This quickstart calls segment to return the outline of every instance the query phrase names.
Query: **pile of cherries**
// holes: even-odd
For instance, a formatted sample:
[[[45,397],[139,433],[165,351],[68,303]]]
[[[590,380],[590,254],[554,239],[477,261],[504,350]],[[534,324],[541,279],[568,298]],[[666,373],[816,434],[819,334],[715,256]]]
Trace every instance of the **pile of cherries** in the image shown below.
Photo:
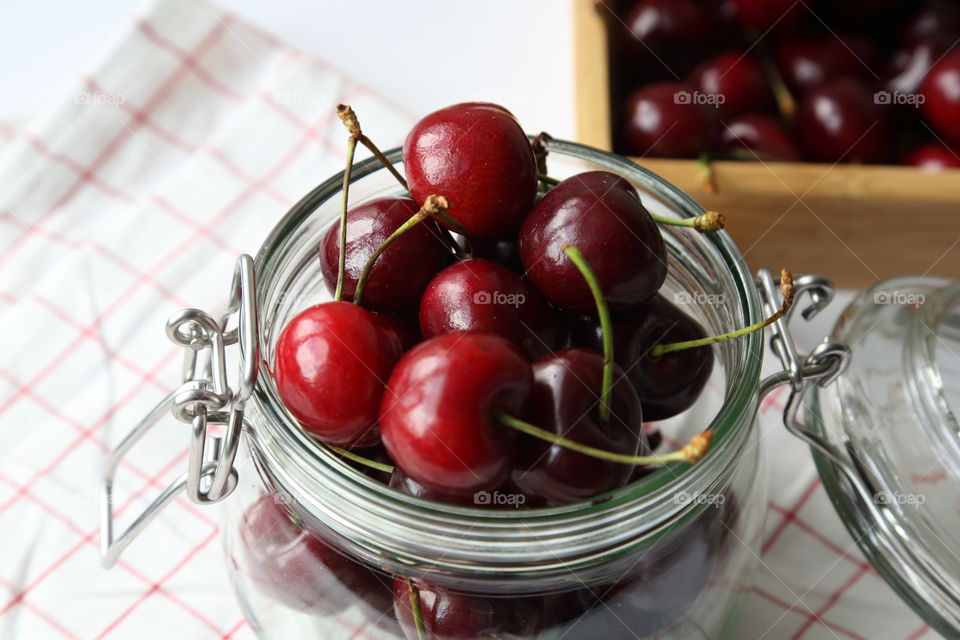
[[[642,422],[670,418],[689,408],[701,392],[713,368],[712,342],[734,338],[772,322],[789,304],[789,274],[784,273],[784,307],[770,319],[725,335],[708,337],[699,324],[658,292],[667,275],[667,252],[658,224],[669,221],[650,215],[633,185],[618,175],[594,170],[559,181],[546,176],[546,149],[538,137],[532,144],[510,111],[493,104],[465,102],[431,113],[416,124],[404,143],[403,177],[362,132],[351,108],[341,105],[338,113],[350,132],[341,221],[330,228],[318,249],[324,283],[336,299],[304,309],[282,329],[271,369],[281,400],[305,430],[372,476],[403,492],[438,502],[481,507],[544,506],[589,499],[627,485],[655,464],[695,462],[710,448],[709,430],[676,451],[657,455]],[[583,611],[597,603],[591,592],[565,596],[576,602],[539,598],[497,599],[451,593],[424,580],[395,579],[385,599],[384,576],[340,554],[268,496],[253,506],[244,517],[248,551],[267,585],[296,593],[282,597],[286,603],[304,610],[334,608],[330,572],[346,597],[382,611],[392,607],[408,638],[534,637],[563,612]],[[369,147],[388,167],[409,194],[348,207],[351,162],[358,142]],[[665,566],[696,564],[696,588],[680,599],[696,596],[706,580],[706,546],[715,526],[700,520],[679,535],[675,546],[699,550],[691,557],[671,550],[660,566],[651,554],[644,590],[674,582]],[[705,233],[720,229],[723,219],[711,212],[697,218],[671,221]],[[508,504],[477,498],[482,494],[512,496]],[[632,593],[623,584],[612,592]]]
[[[933,169],[960,168],[960,4],[953,0],[632,0],[618,3],[611,21],[611,74],[614,100],[623,110],[616,114],[615,147],[620,153],[661,157],[902,164]]]

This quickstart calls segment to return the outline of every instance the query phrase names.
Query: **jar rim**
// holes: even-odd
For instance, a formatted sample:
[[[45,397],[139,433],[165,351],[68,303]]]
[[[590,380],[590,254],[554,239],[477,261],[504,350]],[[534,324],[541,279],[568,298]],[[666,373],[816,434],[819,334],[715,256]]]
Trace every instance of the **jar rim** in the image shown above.
[[[439,562],[440,567],[486,573],[490,567],[475,566],[467,558],[470,549],[504,545],[530,545],[548,532],[578,548],[578,558],[564,556],[562,564],[579,561],[589,563],[625,548],[624,536],[655,530],[666,522],[675,522],[699,512],[704,506],[689,503],[679,508],[674,497],[681,488],[696,487],[704,493],[721,484],[740,454],[752,424],[762,360],[763,334],[757,331],[737,341],[736,358],[729,373],[723,404],[709,425],[716,435],[714,445],[702,460],[678,473],[668,465],[633,483],[593,499],[562,506],[506,511],[444,505],[405,495],[355,471],[323,445],[307,435],[282,406],[266,362],[262,361],[250,408],[260,417],[248,434],[261,469],[273,485],[307,507],[321,526],[333,529],[370,557],[404,555],[364,527],[355,525],[313,492],[304,490],[302,479],[294,469],[309,469],[321,477],[327,500],[344,499],[358,508],[378,511],[383,525],[404,530],[403,520],[420,519],[419,527],[460,536],[462,555]],[[573,142],[550,140],[547,151],[592,163],[628,178],[661,199],[679,216],[692,217],[704,213],[703,207],[673,185],[626,158]],[[319,205],[340,194],[344,172],[339,172],[309,192],[275,225],[255,257],[258,299],[271,284],[269,276],[272,257]],[[736,319],[750,325],[760,319],[760,305],[754,282],[739,251],[726,231],[700,235],[702,241],[712,243],[718,264],[736,287]],[[354,165],[351,184],[385,169],[375,157]],[[497,572],[513,572],[517,560],[528,556],[513,552],[501,564],[493,563]],[[419,563],[432,556],[427,543],[417,552],[412,548],[409,555]],[[396,148],[384,154],[393,165],[402,161],[402,149]],[[545,571],[557,561],[555,552],[540,565]]]

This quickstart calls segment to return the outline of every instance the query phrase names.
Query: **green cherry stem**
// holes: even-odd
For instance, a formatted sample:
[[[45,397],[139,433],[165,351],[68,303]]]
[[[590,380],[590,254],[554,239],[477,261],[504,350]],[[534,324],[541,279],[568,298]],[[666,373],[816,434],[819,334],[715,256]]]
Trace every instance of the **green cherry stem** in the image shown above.
[[[698,179],[708,194],[716,194],[719,190],[714,168],[712,164],[714,157],[712,152],[708,151],[699,155],[696,161],[698,169]]]
[[[496,415],[499,422],[504,425],[531,436],[594,458],[625,464],[636,465],[647,465],[662,464],[670,462],[696,462],[709,450],[713,436],[712,431],[708,429],[693,436],[685,446],[675,451],[665,454],[642,456],[633,456],[615,453],[582,444],[552,433],[541,428],[502,412]]]
[[[394,469],[393,466],[366,458],[358,455],[348,450],[332,445],[326,445],[336,453],[341,456],[352,461],[370,468],[387,473],[392,473]]]
[[[657,344],[650,350],[650,357],[657,358],[668,353],[709,345],[738,338],[761,329],[780,319],[793,304],[794,296],[793,278],[791,272],[786,269],[782,269],[780,283],[781,293],[783,300],[781,305],[777,311],[769,317],[756,323],[731,332],[695,340],[665,344]]]
[[[364,145],[381,163],[384,167],[388,169],[405,190],[409,191],[408,186],[406,181],[396,168],[386,157],[376,145],[363,133],[358,120],[351,106],[349,105],[341,104],[337,106],[337,114],[350,134],[352,138]]]
[[[427,640],[428,637],[423,617],[421,601],[418,593],[411,579],[407,578],[406,581],[409,592],[409,598],[413,620],[415,625],[417,636],[417,640]]]
[[[340,301],[342,297],[345,273],[347,234],[347,217],[349,197],[349,191],[354,157],[357,143],[357,139],[351,135],[348,140],[346,167],[344,173],[342,188],[342,201],[340,221],[339,240],[338,277],[334,297],[334,301]]]
[[[650,214],[654,221],[660,224],[672,226],[687,227],[693,228],[701,233],[718,231],[724,228],[726,222],[724,216],[715,211],[709,211],[698,216],[689,218],[674,218]]]
[[[602,421],[607,422],[611,414],[610,400],[612,392],[614,357],[614,342],[610,314],[598,279],[582,253],[575,246],[567,244],[563,246],[563,251],[578,269],[586,282],[595,301],[602,332],[603,362],[602,382],[599,413]]]
[[[420,210],[406,221],[385,239],[381,242],[365,265],[358,279],[353,299],[354,303],[359,305],[369,276],[376,261],[391,244],[405,233],[426,219],[434,217],[446,211],[449,207],[447,200],[441,195],[430,195],[426,199]]]
[[[548,187],[552,187],[558,185],[561,181],[545,174],[539,174],[538,177],[539,181]]]

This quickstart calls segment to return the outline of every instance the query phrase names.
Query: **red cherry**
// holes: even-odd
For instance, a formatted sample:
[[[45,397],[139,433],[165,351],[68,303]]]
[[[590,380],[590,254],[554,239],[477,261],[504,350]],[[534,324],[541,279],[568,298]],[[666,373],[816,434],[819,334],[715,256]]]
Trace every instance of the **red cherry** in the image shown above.
[[[795,95],[799,97],[833,79],[843,77],[870,78],[870,64],[875,56],[872,45],[864,39],[852,35],[816,34],[805,34],[789,38],[780,43],[776,51],[776,60],[779,71],[788,87]]]
[[[806,156],[814,162],[856,162],[877,163],[886,161],[891,156],[892,142],[891,121],[887,105],[879,104],[873,93],[862,84],[852,78],[841,78],[831,81],[807,94],[799,104],[796,120],[798,138]]]
[[[610,419],[605,423],[599,420],[597,411],[599,403],[604,360],[602,355],[594,351],[574,348],[555,352],[533,363],[534,386],[525,414],[530,422],[559,436],[606,451],[631,455],[645,455],[649,453],[643,432],[640,401],[622,370],[615,368]],[[535,438],[527,438],[522,441],[518,463],[513,475],[513,482],[523,490],[543,497],[552,504],[562,504],[590,498],[625,485],[632,475],[633,466],[597,459]]]
[[[627,97],[623,136],[626,152],[632,155],[658,157],[693,158],[713,147],[719,128],[719,114],[716,108],[699,100],[696,88],[686,83],[674,82],[660,82],[646,85]]]
[[[737,19],[746,26],[756,30],[762,34],[773,29],[780,31],[792,28],[804,19],[807,10],[803,4],[794,0],[733,0]]]
[[[361,447],[378,442],[377,412],[384,389],[384,381],[401,352],[401,346],[395,334],[371,313],[356,305],[345,302],[329,302],[305,309],[286,325],[278,340],[274,368],[277,389],[284,404],[308,432],[327,443],[345,447]]]
[[[537,165],[531,145],[519,124],[510,112],[496,105],[481,103],[464,103],[441,109],[421,119],[409,133],[404,143],[404,168],[411,193],[420,204],[431,194],[442,194],[450,203],[449,213],[473,236],[498,237],[514,232],[533,204],[537,189]]]
[[[530,640],[539,637],[544,611],[541,598],[533,596],[487,596],[454,592],[429,583],[421,579],[414,579],[412,583],[418,594],[423,621],[428,637],[432,640],[476,640],[484,638],[510,640]],[[410,596],[410,582],[397,578],[394,583],[394,611],[406,638],[410,640],[418,640]]]
[[[691,81],[702,94],[716,97],[717,107],[722,117],[727,118],[753,112],[763,112],[769,110],[773,104],[773,95],[761,66],[749,55],[743,52],[733,51],[721,54],[706,61],[694,70]]]
[[[422,337],[420,333],[418,317],[414,314],[374,313],[375,318],[387,329],[395,335],[401,347],[401,353],[410,349],[421,341]]]
[[[594,299],[580,272],[563,252],[567,244],[578,247],[597,276],[608,305],[613,309],[622,309],[637,305],[654,294],[666,278],[666,250],[658,227],[642,204],[633,187],[613,178],[608,179],[618,187],[605,186],[595,173],[582,180],[576,175],[561,182],[540,200],[525,220],[520,233],[521,256],[529,277],[549,301],[561,307],[590,313],[595,309]]]
[[[955,49],[939,60],[928,73],[921,84],[920,93],[923,97],[921,109],[924,116],[940,134],[952,141],[960,142],[960,49]]]
[[[928,170],[939,171],[939,170],[960,168],[960,156],[957,151],[952,150],[948,147],[939,143],[927,143],[912,150],[903,160],[904,165]]]
[[[511,430],[496,423],[495,415],[499,410],[517,416],[531,389],[531,371],[529,363],[514,344],[498,336],[474,332],[458,332],[440,335],[425,341],[403,356],[390,376],[381,406],[380,421],[385,446],[397,465],[414,480],[432,490],[463,495],[500,486],[510,473],[513,463]]]
[[[721,136],[722,149],[748,149],[757,154],[761,160],[779,160],[796,162],[800,161],[800,153],[790,131],[775,117],[764,115],[744,115],[728,121]]]
[[[478,331],[498,335],[521,347],[532,359],[551,352],[560,342],[560,333],[552,311],[539,292],[525,279],[508,269],[488,260],[476,258],[457,263],[440,272],[429,284],[421,300],[419,319],[422,333],[425,338],[457,331]]]
[[[492,261],[522,275],[523,269],[519,253],[519,242],[515,234],[504,238],[489,238],[473,237],[466,241],[461,235],[456,238],[461,249],[465,250],[469,247],[472,251],[472,255],[477,258],[481,258]]]
[[[372,310],[392,312],[416,309],[420,296],[430,279],[451,261],[451,251],[441,238],[440,231],[435,222],[427,220],[422,222],[401,236],[386,249],[373,266],[362,299],[363,306]],[[358,279],[369,259],[384,240],[421,208],[409,198],[383,198],[360,205],[347,212],[347,243],[343,300],[352,301]],[[325,234],[321,252],[321,264],[324,280],[331,293],[335,291],[338,277],[340,224],[338,220]]]
[[[663,77],[684,74],[692,66],[697,54],[703,51],[710,37],[710,28],[704,10],[691,0],[641,0],[633,5],[623,22],[625,26],[625,54],[633,59],[633,64],[642,67],[653,67],[656,71],[654,75]]]
[[[277,495],[263,495],[246,510],[240,525],[240,539],[244,555],[243,568],[250,573],[249,577],[282,603],[295,609],[316,614],[336,614],[359,601],[372,608],[373,620],[392,610],[392,586],[390,580],[338,551],[316,534],[297,525]]]
[[[409,495],[427,500],[462,506],[476,506],[475,494],[451,494],[427,488],[403,472],[398,465],[391,475],[388,483],[390,487]]]
[[[939,60],[948,49],[950,43],[942,44],[933,39],[913,41],[904,48],[896,50],[890,59],[889,69],[883,81],[883,88],[893,94],[912,95],[917,93],[921,84],[935,62]],[[912,101],[908,106],[916,106],[916,101]]]

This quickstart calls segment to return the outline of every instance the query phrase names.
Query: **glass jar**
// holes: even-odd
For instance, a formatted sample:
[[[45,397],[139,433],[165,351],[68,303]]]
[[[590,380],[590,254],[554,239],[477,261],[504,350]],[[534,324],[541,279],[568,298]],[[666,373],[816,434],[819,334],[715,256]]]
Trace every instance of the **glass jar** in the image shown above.
[[[730,628],[750,584],[767,504],[755,415],[761,395],[778,384],[804,380],[783,321],[774,325],[774,340],[789,370],[760,384],[763,332],[713,346],[716,363],[702,396],[688,412],[658,424],[667,442],[681,443],[708,427],[714,432],[713,448],[696,465],[668,464],[622,488],[587,501],[548,508],[523,508],[516,496],[477,495],[475,508],[425,501],[391,489],[372,471],[359,469],[303,431],[280,401],[270,373],[279,332],[303,308],[331,299],[321,279],[315,247],[340,210],[341,173],[306,195],[271,232],[254,260],[234,281],[232,310],[247,310],[239,331],[227,331],[225,318],[219,325],[222,345],[240,339],[254,312],[259,321],[258,345],[245,344],[242,350],[247,373],[241,405],[244,438],[233,413],[208,412],[183,400],[169,400],[178,418],[193,421],[195,443],[189,476],[181,484],[197,502],[224,500],[224,543],[236,593],[253,628],[265,638],[419,638],[413,612],[422,612],[434,638],[580,638],[601,632],[608,638],[662,638],[721,637]],[[712,334],[755,323],[778,306],[770,274],[762,274],[759,288],[727,233],[700,234],[680,227],[661,227],[668,249],[669,275],[661,293],[688,312]],[[571,143],[554,141],[548,144],[550,174],[557,178],[601,168],[631,180],[651,213],[687,218],[704,212],[698,204],[665,181],[621,157]],[[374,158],[354,167],[350,204],[402,193],[395,180]],[[113,544],[111,514],[106,506],[104,555],[109,564],[145,523]],[[817,279],[797,291],[812,293],[814,312],[829,300],[831,289]],[[225,439],[204,450],[206,420],[228,423]],[[172,320],[167,334],[197,350],[196,327],[186,332]],[[214,353],[209,393],[223,374],[222,359]],[[255,303],[236,295],[240,288],[251,289],[253,268],[256,275]],[[402,153],[395,149],[387,158],[399,166]],[[829,366],[813,365],[816,375],[829,374]],[[187,374],[198,371],[192,354]],[[108,473],[104,498],[110,502]],[[201,343],[216,348],[216,338]]]

